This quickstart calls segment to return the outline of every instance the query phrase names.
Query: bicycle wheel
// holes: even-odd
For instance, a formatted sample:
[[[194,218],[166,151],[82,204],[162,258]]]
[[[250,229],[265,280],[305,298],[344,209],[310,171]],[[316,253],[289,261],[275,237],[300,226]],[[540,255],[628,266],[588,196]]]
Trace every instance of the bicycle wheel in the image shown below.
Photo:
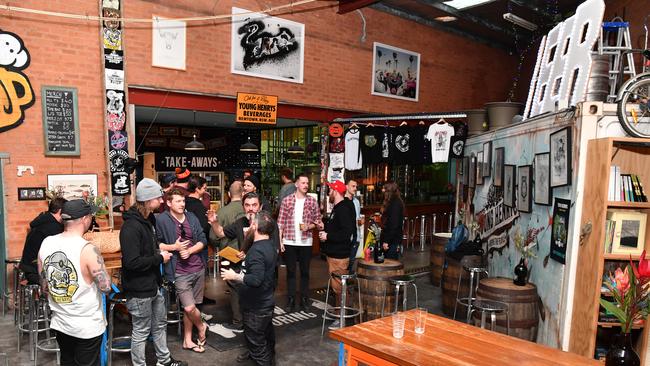
[[[631,136],[645,138],[650,138],[650,77],[647,76],[632,82],[619,94],[619,100],[617,108],[617,115],[623,129]]]

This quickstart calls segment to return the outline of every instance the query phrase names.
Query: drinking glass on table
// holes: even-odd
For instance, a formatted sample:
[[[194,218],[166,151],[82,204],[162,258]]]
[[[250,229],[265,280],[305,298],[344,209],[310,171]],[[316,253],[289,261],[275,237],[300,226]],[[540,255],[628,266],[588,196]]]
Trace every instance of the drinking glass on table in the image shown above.
[[[392,316],[393,330],[393,337],[399,339],[403,338],[404,334],[405,322],[405,316],[402,312],[397,312]]]
[[[417,308],[415,312],[415,330],[414,328],[415,333],[420,334],[424,334],[425,330],[426,321],[428,312],[426,308]]]

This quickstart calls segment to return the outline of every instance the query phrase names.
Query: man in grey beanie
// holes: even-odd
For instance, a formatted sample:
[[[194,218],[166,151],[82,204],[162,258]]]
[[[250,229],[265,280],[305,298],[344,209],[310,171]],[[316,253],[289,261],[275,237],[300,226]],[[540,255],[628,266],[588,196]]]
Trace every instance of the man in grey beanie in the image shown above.
[[[163,192],[161,186],[151,179],[145,178],[136,186],[136,203],[123,214],[124,221],[120,233],[120,244],[122,255],[122,278],[123,292],[127,300],[127,307],[132,318],[132,330],[131,353],[132,364],[137,366],[146,365],[145,348],[148,336],[152,336],[157,361],[156,366],[187,366],[186,362],[173,359],[167,346],[166,335],[166,308],[164,298],[161,292],[162,279],[160,265],[169,261],[172,254],[166,251],[160,251],[155,232],[155,218],[153,214],[160,206],[163,201]]]

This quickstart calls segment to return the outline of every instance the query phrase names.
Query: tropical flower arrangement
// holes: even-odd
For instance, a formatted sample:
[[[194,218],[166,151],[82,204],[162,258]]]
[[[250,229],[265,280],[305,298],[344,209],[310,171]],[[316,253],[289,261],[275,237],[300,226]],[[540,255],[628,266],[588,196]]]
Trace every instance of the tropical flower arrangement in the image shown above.
[[[513,236],[515,247],[521,254],[526,261],[530,258],[536,257],[536,251],[537,241],[536,239],[538,235],[544,228],[528,228],[525,237],[521,232],[519,227],[517,227]]]
[[[621,322],[621,333],[629,333],[633,325],[641,323],[645,320],[650,312],[650,303],[647,296],[650,292],[650,261],[645,258],[646,253],[644,249],[637,267],[631,260],[624,270],[617,268],[614,273],[610,273],[608,278],[603,282],[610,292],[607,294],[614,298],[614,302],[609,301],[601,298],[600,303],[606,310],[612,314]]]

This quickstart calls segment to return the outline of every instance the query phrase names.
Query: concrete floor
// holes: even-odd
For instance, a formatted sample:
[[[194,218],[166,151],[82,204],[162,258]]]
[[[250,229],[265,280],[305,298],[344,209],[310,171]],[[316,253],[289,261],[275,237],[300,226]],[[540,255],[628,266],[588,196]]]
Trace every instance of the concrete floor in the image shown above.
[[[329,365],[335,364],[337,360],[338,344],[325,336],[321,338],[321,329],[318,327],[289,336],[278,337],[276,346],[277,364],[282,365],[300,366]],[[229,365],[237,365],[236,358],[244,349],[240,348],[220,352],[207,345],[205,353],[199,354],[182,349],[182,344],[177,335],[176,326],[170,326],[168,333],[168,346],[174,358],[186,361],[191,365],[200,365],[208,362]],[[24,347],[29,339],[23,335],[21,352],[17,352],[17,336],[13,322],[13,312],[0,318],[0,353],[0,366],[5,364],[3,358],[8,360],[7,365],[31,365],[35,363],[29,360],[29,350]],[[216,313],[216,319],[229,319],[230,309],[224,283],[221,279],[210,277],[206,280],[206,297],[213,299],[217,303],[205,306],[204,312]],[[418,287],[419,305],[426,308],[432,313],[441,315],[441,290],[431,284],[429,274],[417,278],[416,283]],[[311,264],[310,290],[324,289],[327,284],[327,263],[319,257],[313,257]],[[423,253],[411,249],[406,251],[403,260],[407,272],[422,272],[429,264],[429,247]],[[281,267],[279,284],[276,294],[277,305],[284,307],[286,300],[285,268]],[[130,357],[128,353],[113,353],[113,365],[130,365]],[[56,365],[55,355],[40,352],[38,365]],[[130,324],[127,317],[123,317],[116,335],[130,332]],[[155,359],[151,345],[147,345],[148,362],[155,366]],[[410,298],[409,304],[414,300]],[[317,291],[321,294],[325,291]]]

